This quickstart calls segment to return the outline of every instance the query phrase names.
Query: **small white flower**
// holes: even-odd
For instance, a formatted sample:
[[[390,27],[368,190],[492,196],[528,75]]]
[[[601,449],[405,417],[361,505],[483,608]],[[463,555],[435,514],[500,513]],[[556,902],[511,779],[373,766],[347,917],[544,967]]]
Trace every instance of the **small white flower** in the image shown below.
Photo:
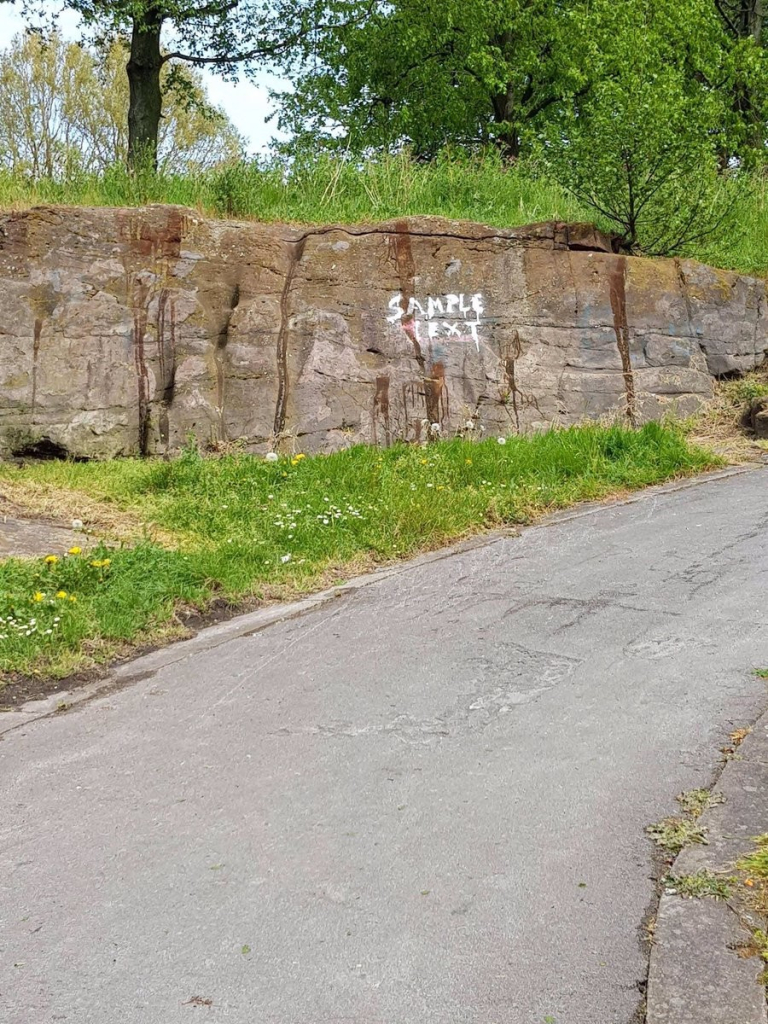
[[[84,525],[82,520],[77,518],[72,520],[72,530],[77,531],[82,531]]]
[[[473,419],[472,421],[471,419],[466,421],[465,425],[465,429],[470,431],[474,429],[475,425]]]
[[[292,555],[289,553],[282,556],[281,557],[281,563],[285,564],[291,561]]]
[[[504,437],[498,437],[497,440],[499,445],[505,445],[506,443],[506,438]]]
[[[274,452],[270,452],[265,455],[265,461],[270,462],[278,462],[279,458],[278,454]]]

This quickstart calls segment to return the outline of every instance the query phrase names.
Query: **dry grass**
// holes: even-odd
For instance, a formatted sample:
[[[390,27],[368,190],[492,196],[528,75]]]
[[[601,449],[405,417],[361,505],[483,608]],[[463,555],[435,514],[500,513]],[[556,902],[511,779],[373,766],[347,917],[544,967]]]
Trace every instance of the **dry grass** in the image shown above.
[[[69,529],[74,520],[81,520],[85,532],[96,534],[106,542],[131,543],[141,539],[149,539],[172,549],[179,546],[179,536],[144,520],[137,512],[124,510],[105,500],[103,496],[95,497],[84,492],[30,479],[22,475],[22,469],[17,476],[5,475],[0,480],[0,513],[41,519]]]
[[[768,364],[739,379],[715,382],[713,400],[701,414],[688,422],[688,429],[691,442],[712,451],[731,464],[740,465],[762,461],[768,454],[768,442],[756,439],[748,434],[741,425],[741,420],[750,400],[763,394],[768,395]]]

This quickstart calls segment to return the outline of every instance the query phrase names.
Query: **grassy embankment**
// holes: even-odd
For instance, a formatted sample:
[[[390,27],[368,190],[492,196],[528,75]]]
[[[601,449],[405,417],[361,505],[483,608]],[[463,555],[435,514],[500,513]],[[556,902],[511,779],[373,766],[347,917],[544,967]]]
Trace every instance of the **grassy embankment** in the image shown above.
[[[153,176],[130,178],[121,167],[99,177],[86,175],[63,182],[28,180],[0,172],[0,209],[20,209],[42,204],[114,206],[168,203],[184,205],[217,216],[303,223],[366,222],[423,214],[478,221],[502,228],[545,220],[590,220],[611,231],[611,224],[589,207],[581,205],[553,181],[526,166],[506,167],[492,154],[471,159],[446,155],[431,164],[417,164],[404,155],[381,158],[360,164],[322,156],[287,169],[284,165],[241,164],[195,176]],[[734,208],[715,234],[690,247],[685,254],[719,266],[749,273],[768,273],[768,187],[761,175],[740,179]]]
[[[184,634],[179,609],[207,609],[215,600],[246,604],[308,592],[381,563],[436,548],[458,538],[504,524],[529,522],[548,511],[700,471],[717,463],[715,456],[693,447],[673,428],[651,423],[639,430],[591,425],[537,435],[475,442],[459,438],[422,447],[401,445],[385,450],[360,446],[328,456],[282,458],[276,462],[241,454],[206,459],[191,449],[174,461],[122,460],[100,463],[47,462],[24,466],[0,465],[0,485],[7,496],[95,524],[94,535],[134,534],[133,542],[87,550],[55,559],[0,561],[0,680],[16,673],[62,676],[109,659],[133,646]],[[100,511],[114,529],[99,529]]]

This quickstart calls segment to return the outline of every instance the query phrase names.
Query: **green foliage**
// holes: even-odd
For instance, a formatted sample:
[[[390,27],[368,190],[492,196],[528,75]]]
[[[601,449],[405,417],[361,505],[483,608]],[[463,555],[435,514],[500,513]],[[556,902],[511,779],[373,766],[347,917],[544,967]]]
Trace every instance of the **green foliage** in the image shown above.
[[[731,151],[739,130],[727,89],[713,89],[708,83],[727,80],[731,69],[711,0],[686,0],[672,5],[668,0],[632,0],[619,4],[597,0],[592,9],[589,60],[593,76],[591,89],[575,103],[562,105],[541,131],[542,154],[555,178],[615,224],[629,248],[651,254],[671,254],[705,238],[723,224],[737,195],[731,177],[720,173],[720,156]]]
[[[668,817],[660,822],[647,827],[646,832],[660,848],[676,854],[686,846],[696,843],[707,844],[706,830],[688,818]]]
[[[104,463],[41,463],[19,468],[0,464],[0,480],[19,478],[87,494],[176,536],[179,546],[171,551],[146,538],[132,546],[71,555],[53,562],[9,559],[0,563],[0,618],[11,616],[24,628],[0,629],[0,671],[40,671],[62,675],[85,663],[113,656],[119,643],[142,641],[169,628],[179,604],[203,609],[215,599],[237,601],[306,592],[321,585],[334,566],[349,574],[372,563],[405,557],[484,528],[530,521],[543,512],[708,468],[714,461],[707,453],[689,447],[678,431],[652,423],[637,431],[595,425],[478,443],[458,438],[424,447],[399,445],[387,450],[361,446],[327,456],[283,458],[276,462],[242,454],[206,459],[191,446],[176,461],[114,460]]]
[[[737,862],[737,868],[754,878],[759,879],[764,882],[768,882],[768,834],[764,834],[753,838],[756,847],[754,851],[746,855]]]
[[[281,126],[293,135],[292,152],[305,146],[315,152],[319,140],[328,147],[361,152],[372,147],[385,150],[405,144],[421,157],[432,157],[447,144],[474,147],[496,141],[505,155],[519,155],[522,136],[530,124],[553,104],[583,87],[585,77],[581,58],[584,15],[589,6],[582,0],[439,0],[395,0],[374,5],[373,16],[320,35],[313,43],[312,58],[299,71],[292,88],[282,94]]]
[[[722,794],[713,792],[707,789],[696,789],[680,793],[677,798],[682,810],[694,820],[698,819],[704,811],[711,807],[724,803],[725,798]]]
[[[717,875],[706,869],[702,869],[693,874],[685,875],[670,875],[665,877],[662,883],[666,889],[679,895],[684,898],[698,898],[711,897],[715,899],[727,900],[732,896],[733,888],[737,881],[736,877],[725,877]]]

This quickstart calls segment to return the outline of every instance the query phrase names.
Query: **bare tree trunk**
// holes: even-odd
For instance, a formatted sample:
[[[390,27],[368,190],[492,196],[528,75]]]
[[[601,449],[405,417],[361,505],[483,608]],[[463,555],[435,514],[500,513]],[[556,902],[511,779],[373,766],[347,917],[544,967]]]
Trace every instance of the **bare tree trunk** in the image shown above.
[[[162,106],[160,75],[162,64],[160,41],[162,17],[155,8],[149,8],[141,23],[134,20],[127,71],[129,82],[128,142],[127,160],[129,169],[133,174],[141,168],[157,169],[158,138]]]
[[[503,126],[498,136],[498,144],[503,156],[511,161],[517,160],[520,152],[520,142],[518,134],[514,126],[514,121],[516,110],[515,96],[511,84],[505,92],[497,94],[492,97],[492,104],[495,122]]]

